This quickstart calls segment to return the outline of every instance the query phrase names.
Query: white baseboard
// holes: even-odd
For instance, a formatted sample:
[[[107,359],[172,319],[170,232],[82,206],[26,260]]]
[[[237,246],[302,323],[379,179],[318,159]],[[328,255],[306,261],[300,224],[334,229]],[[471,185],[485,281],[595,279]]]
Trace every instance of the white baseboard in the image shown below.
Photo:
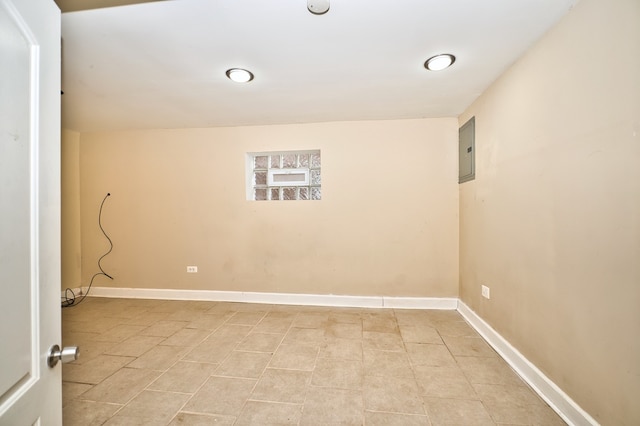
[[[458,298],[431,298],[409,297],[365,296],[331,295],[247,292],[198,290],[157,289],[128,288],[92,287],[89,296],[102,297],[159,299],[172,300],[197,300],[292,305],[323,306],[373,308],[420,309],[441,309],[456,310],[458,302]]]
[[[69,290],[73,292],[73,295],[78,296],[83,295],[86,290],[85,288],[81,287],[77,287],[75,288],[68,288],[64,290],[61,291],[61,298],[64,299],[64,298],[69,296],[67,293]]]
[[[470,324],[526,382],[564,419],[569,425],[582,426],[590,425],[597,426],[598,422],[594,419],[543,373],[463,302],[459,300],[458,311]]]

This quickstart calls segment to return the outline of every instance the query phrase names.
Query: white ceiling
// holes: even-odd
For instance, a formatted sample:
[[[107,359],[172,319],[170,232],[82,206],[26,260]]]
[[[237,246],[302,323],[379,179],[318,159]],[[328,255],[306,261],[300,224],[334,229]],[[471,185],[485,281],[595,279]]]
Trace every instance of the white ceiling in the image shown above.
[[[573,6],[575,0],[332,0],[329,12],[321,16],[308,13],[306,0],[174,0],[62,13],[63,51],[63,127],[81,132],[149,128],[186,128],[357,120],[459,116],[485,89]],[[451,69],[429,73],[423,65],[428,57],[445,51],[458,57]],[[226,69],[241,66],[254,72],[256,78],[248,84],[232,83],[225,75]]]

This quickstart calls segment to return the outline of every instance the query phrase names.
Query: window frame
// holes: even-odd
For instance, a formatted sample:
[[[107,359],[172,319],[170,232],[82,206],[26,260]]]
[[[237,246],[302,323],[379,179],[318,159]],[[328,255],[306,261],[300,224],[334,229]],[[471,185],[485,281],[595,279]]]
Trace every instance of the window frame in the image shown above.
[[[321,163],[321,150],[317,149],[310,150],[290,150],[259,152],[246,152],[246,201],[283,201],[287,200],[309,201],[318,201],[322,199]],[[304,174],[304,181],[285,181],[279,182],[275,180],[274,175]],[[266,184],[256,184],[255,180],[256,172],[266,173]],[[294,167],[284,167],[286,155],[296,155]],[[257,157],[266,157],[266,167],[255,167]],[[295,189],[295,198],[285,198],[285,192],[287,188]],[[255,197],[257,189],[266,189],[266,195],[264,199]],[[300,155],[308,155],[307,167],[300,167],[301,162]],[[313,167],[312,160],[312,155],[316,155],[320,158],[320,162],[317,167]],[[300,198],[301,191],[307,187],[306,198]],[[315,184],[312,180],[315,175],[319,176],[319,182]],[[277,188],[278,198],[273,198],[273,193]],[[276,163],[272,161],[274,156],[280,156]]]
[[[268,169],[267,174],[267,187],[280,187],[287,186],[285,187],[302,186],[310,186],[310,168],[297,168],[293,169]],[[304,174],[304,181],[284,181],[276,182],[274,179],[274,175],[291,175],[294,174]]]

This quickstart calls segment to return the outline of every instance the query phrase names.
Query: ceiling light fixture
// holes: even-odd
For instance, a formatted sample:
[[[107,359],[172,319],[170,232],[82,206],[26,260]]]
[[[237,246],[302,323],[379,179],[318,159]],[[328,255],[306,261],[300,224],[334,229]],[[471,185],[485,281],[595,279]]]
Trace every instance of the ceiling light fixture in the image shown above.
[[[307,0],[307,5],[309,12],[316,15],[320,15],[325,14],[329,10],[330,6],[330,0]]]
[[[254,76],[250,71],[244,69],[238,68],[232,68],[228,70],[227,69],[226,74],[229,79],[235,82],[241,83],[245,83],[253,80]]]
[[[431,71],[439,71],[447,68],[453,64],[456,59],[454,55],[448,54],[440,54],[432,57],[427,60],[424,65],[425,68]]]

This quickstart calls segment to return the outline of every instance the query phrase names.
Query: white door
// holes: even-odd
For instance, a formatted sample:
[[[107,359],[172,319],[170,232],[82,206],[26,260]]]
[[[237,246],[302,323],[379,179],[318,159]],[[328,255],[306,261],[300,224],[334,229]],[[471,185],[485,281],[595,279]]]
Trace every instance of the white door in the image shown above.
[[[0,382],[0,425],[58,425],[62,423],[61,408],[61,367],[48,368],[47,355],[51,346],[60,343],[60,74],[60,11],[52,0],[0,0]]]

